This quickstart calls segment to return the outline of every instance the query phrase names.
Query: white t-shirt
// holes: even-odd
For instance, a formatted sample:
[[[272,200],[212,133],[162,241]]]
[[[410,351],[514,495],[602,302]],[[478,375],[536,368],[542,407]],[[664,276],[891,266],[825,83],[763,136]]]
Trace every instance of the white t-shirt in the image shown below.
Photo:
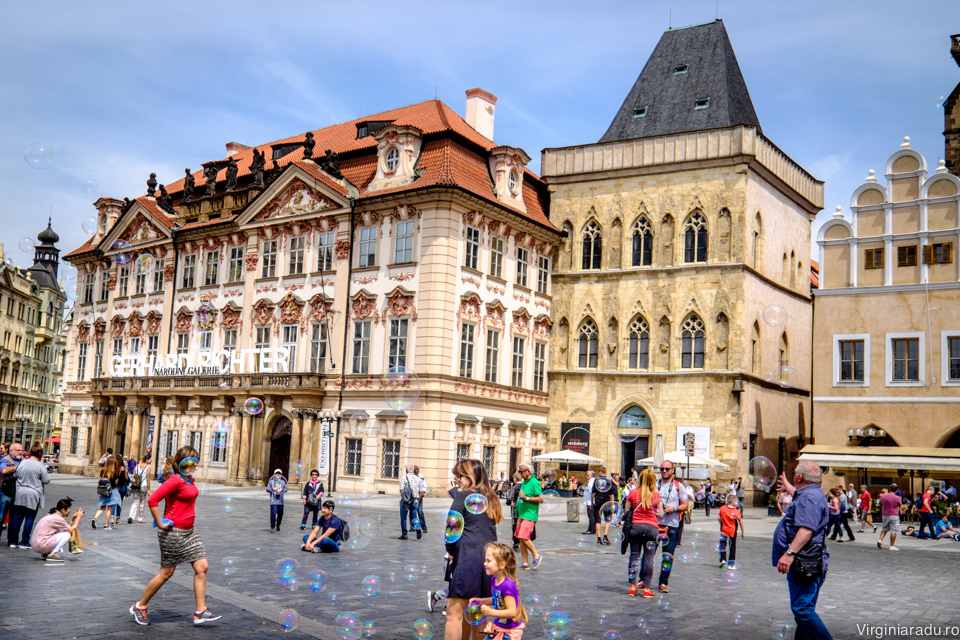
[[[680,502],[685,502],[690,499],[685,486],[673,479],[669,483],[665,484],[658,480],[658,489],[660,493],[664,508],[669,507],[678,507]],[[665,514],[663,518],[658,520],[660,525],[675,528],[679,526],[680,518],[680,513],[675,511],[669,514]]]
[[[583,503],[589,507],[592,506],[593,500],[592,494],[595,478],[590,478],[585,486],[585,490],[583,496]]]

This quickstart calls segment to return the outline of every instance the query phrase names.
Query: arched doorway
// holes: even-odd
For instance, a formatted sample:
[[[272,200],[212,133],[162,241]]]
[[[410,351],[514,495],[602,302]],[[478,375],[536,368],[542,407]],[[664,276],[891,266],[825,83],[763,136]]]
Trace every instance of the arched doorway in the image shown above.
[[[638,460],[648,457],[649,445],[649,436],[643,435],[630,442],[621,442],[621,477],[629,478],[631,468],[635,466]],[[628,415],[636,417],[642,429],[651,429],[651,422],[649,417],[645,411],[638,406],[632,405],[620,414],[623,415]]]
[[[266,473],[266,477],[271,477],[275,469],[280,469],[284,476],[288,478],[288,468],[289,470],[292,425],[291,421],[285,417],[281,417],[274,424],[271,435],[271,440],[269,466]]]

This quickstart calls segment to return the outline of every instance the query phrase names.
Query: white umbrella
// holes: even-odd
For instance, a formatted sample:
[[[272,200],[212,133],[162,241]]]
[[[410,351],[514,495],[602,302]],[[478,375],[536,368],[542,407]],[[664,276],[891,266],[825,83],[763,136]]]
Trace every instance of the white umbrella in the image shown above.
[[[566,466],[566,472],[569,476],[569,464],[592,464],[594,465],[603,464],[604,460],[584,454],[568,450],[559,451],[540,455],[533,457],[533,461],[538,462],[547,462],[564,463]]]
[[[661,466],[664,459],[664,449],[663,438],[662,434],[657,434],[654,455],[652,459],[654,464],[658,469],[660,465]]]
[[[663,460],[672,462],[675,466],[686,465],[688,460],[685,450],[678,450],[665,455],[659,464],[655,461],[656,456],[646,458],[640,461],[641,466],[654,465],[659,466]],[[730,466],[718,461],[709,458],[697,456],[691,456],[689,459],[689,467],[706,468],[715,470],[730,471]]]

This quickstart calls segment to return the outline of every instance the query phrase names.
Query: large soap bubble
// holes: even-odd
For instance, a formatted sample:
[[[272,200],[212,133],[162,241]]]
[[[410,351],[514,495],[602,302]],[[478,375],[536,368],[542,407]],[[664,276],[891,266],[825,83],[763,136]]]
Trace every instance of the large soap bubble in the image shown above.
[[[780,621],[772,624],[770,628],[772,640],[794,640],[796,629],[796,624],[792,621]]]
[[[561,503],[561,499],[557,491],[551,489],[543,492],[542,494],[543,502],[540,504],[542,509],[547,512],[552,512],[559,508]]]
[[[488,499],[483,494],[475,493],[468,496],[465,500],[465,508],[472,514],[477,515],[485,513],[488,507]]]
[[[407,581],[411,582],[416,581],[420,574],[418,567],[414,565],[407,565],[404,569],[404,576]]]
[[[84,192],[88,194],[94,193],[98,189],[98,184],[95,180],[91,179],[86,179],[81,182],[81,187]]]
[[[479,626],[486,622],[486,617],[481,611],[481,604],[478,602],[472,602],[465,608],[463,616],[468,623],[473,626]]]
[[[31,166],[37,169],[46,169],[53,165],[54,155],[52,146],[48,142],[38,141],[25,148],[23,155],[26,162]]]
[[[750,460],[748,464],[748,476],[756,488],[769,493],[777,480],[777,472],[776,468],[770,460],[762,456],[758,456]]]
[[[622,507],[619,502],[610,501],[603,504],[596,515],[599,522],[617,524],[623,516],[623,512]]]
[[[623,414],[615,416],[611,424],[611,432],[614,438],[624,443],[629,443],[638,439],[642,433],[644,426],[643,421],[637,416],[630,414]]]
[[[325,572],[321,570],[315,570],[309,574],[310,588],[314,593],[320,593],[327,587],[327,576]]]
[[[557,473],[555,469],[549,467],[544,469],[541,475],[541,480],[543,484],[550,484],[554,483],[557,479]]]
[[[244,409],[248,414],[253,415],[257,415],[262,412],[263,408],[263,402],[258,398],[253,397],[246,400],[244,404]]]
[[[357,550],[366,548],[378,534],[378,527],[377,522],[367,517],[355,517],[349,520],[344,530],[344,539],[350,549]]]
[[[92,235],[96,232],[97,228],[97,221],[96,217],[92,216],[88,216],[83,218],[81,222],[81,227],[84,233],[88,235]]]
[[[459,540],[463,533],[464,525],[463,517],[458,511],[450,510],[445,518],[443,535],[445,543],[453,543]]]
[[[740,582],[743,576],[741,564],[735,561],[730,561],[721,566],[721,577],[728,583],[735,584]]]
[[[397,411],[405,411],[409,409],[417,402],[420,392],[420,381],[414,370],[401,366],[397,366],[389,369],[381,378],[381,384],[388,406]]]
[[[413,635],[416,640],[431,640],[434,635],[434,626],[428,619],[420,618],[414,624],[414,630]]]
[[[357,640],[362,634],[363,630],[362,621],[359,615],[351,611],[347,611],[336,616],[335,621],[335,631],[337,636],[343,640]]]
[[[612,491],[613,487],[612,481],[608,477],[604,476],[596,479],[594,483],[594,492],[600,494],[606,494]]]
[[[566,640],[570,635],[572,624],[572,618],[566,613],[559,611],[553,611],[544,619],[544,632],[549,640]]]
[[[111,244],[108,250],[111,253],[111,257],[116,264],[123,265],[129,263],[132,258],[131,246],[130,243],[124,240],[118,239]]]
[[[297,630],[300,620],[299,614],[293,609],[283,609],[279,615],[279,624],[282,631],[287,633]]]
[[[32,238],[28,237],[23,237],[18,241],[18,246],[20,250],[26,253],[32,253],[36,247],[36,242]]]
[[[769,325],[773,327],[781,326],[786,322],[787,316],[786,310],[780,304],[771,304],[764,308],[761,315],[764,321]]]
[[[135,261],[135,270],[137,274],[146,274],[150,272],[154,264],[154,259],[152,255],[147,253],[144,253],[137,257]]]
[[[533,616],[539,616],[543,611],[543,602],[541,596],[534,594],[530,594],[524,598],[523,603],[524,608]]]
[[[362,632],[363,636],[368,638],[373,637],[376,633],[376,626],[375,621],[370,620],[363,622]]]
[[[232,513],[235,509],[236,505],[233,497],[229,495],[225,495],[221,497],[221,506],[222,510],[226,513]]]
[[[362,591],[365,596],[370,597],[378,595],[381,590],[381,585],[379,577],[375,575],[369,575],[364,577],[361,583]]]
[[[221,562],[223,575],[227,576],[231,576],[236,572],[237,568],[237,563],[235,558],[227,556],[223,558]]]

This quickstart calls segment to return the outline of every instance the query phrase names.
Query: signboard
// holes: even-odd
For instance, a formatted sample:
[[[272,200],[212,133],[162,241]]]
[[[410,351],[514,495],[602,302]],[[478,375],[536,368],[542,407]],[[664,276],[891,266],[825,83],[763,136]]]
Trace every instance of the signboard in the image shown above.
[[[583,423],[561,422],[561,449],[589,455],[590,441],[590,423]]]
[[[329,457],[330,439],[328,435],[331,431],[331,423],[327,420],[321,420],[322,432],[320,439],[320,446],[318,466],[318,470],[321,476],[327,475],[329,471]]]
[[[685,443],[687,434],[692,435],[694,441],[693,454],[705,458],[711,458],[711,432],[710,427],[677,426],[677,443]],[[689,479],[707,479],[710,475],[710,469],[694,468],[689,470]],[[688,477],[688,470],[684,469],[682,474],[678,473],[679,478],[684,479]]]
[[[156,417],[152,415],[149,418],[147,435],[146,442],[146,451],[152,452],[152,448],[153,438],[155,430],[155,425]]]
[[[163,356],[146,357],[134,355],[128,356],[114,356],[110,362],[110,375],[114,377],[179,376],[192,376],[267,373],[288,373],[289,349],[285,347],[278,348],[210,351],[189,352],[184,354],[167,354]]]

